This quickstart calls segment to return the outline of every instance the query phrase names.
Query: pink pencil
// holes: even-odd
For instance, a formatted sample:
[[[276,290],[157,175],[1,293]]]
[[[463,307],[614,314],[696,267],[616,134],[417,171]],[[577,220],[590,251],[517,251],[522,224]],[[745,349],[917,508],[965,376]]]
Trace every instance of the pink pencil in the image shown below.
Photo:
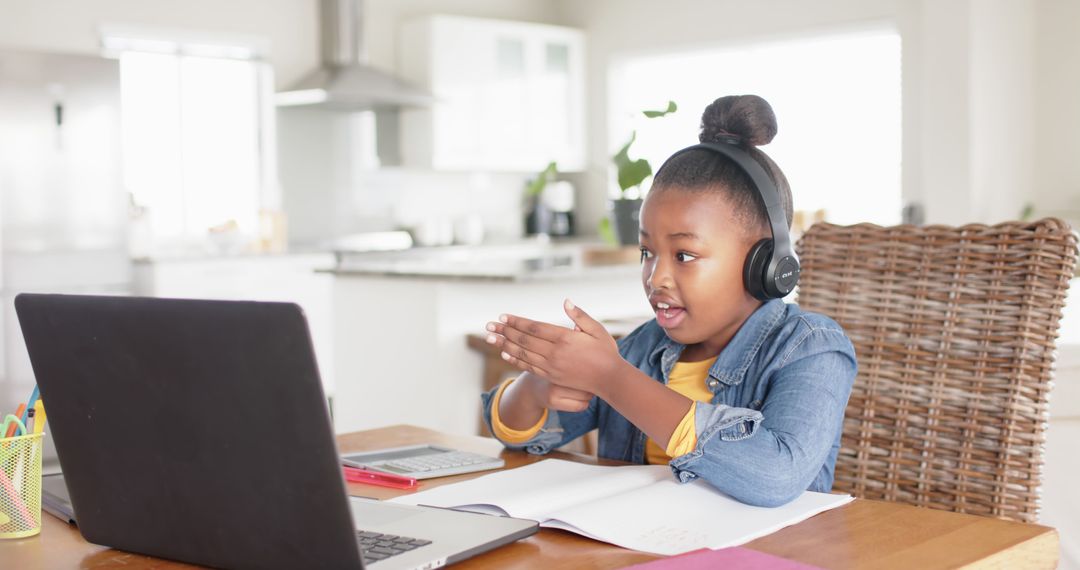
[[[3,469],[0,469],[0,486],[3,486],[5,491],[9,496],[11,501],[15,506],[28,528],[34,528],[33,518],[9,479]]]

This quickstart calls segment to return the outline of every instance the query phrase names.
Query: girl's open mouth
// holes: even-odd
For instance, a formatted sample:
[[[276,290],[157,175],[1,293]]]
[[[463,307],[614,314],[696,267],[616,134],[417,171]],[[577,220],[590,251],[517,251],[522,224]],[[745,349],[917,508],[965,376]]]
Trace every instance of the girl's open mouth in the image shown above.
[[[685,308],[681,307],[672,306],[666,303],[657,303],[655,311],[657,322],[664,329],[676,328],[686,318],[686,312]]]

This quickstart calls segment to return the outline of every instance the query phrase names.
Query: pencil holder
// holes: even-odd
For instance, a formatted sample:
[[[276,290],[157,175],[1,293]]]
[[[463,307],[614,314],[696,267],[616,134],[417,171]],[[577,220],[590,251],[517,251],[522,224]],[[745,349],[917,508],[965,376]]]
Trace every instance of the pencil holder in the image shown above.
[[[22,538],[38,534],[41,529],[41,499],[43,440],[44,432],[29,435],[7,438],[0,438],[0,539]]]

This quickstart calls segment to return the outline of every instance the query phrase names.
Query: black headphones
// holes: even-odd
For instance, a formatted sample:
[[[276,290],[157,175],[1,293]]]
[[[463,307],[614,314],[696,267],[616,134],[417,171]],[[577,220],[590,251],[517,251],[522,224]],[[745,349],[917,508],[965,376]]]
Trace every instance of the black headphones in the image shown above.
[[[744,286],[753,297],[763,301],[786,296],[793,290],[799,279],[800,265],[792,246],[785,217],[778,190],[761,165],[740,146],[738,138],[725,138],[723,143],[701,143],[683,149],[675,153],[668,160],[690,150],[703,149],[718,153],[728,158],[746,174],[765,205],[771,231],[772,238],[764,238],[752,246],[745,261],[743,275]]]

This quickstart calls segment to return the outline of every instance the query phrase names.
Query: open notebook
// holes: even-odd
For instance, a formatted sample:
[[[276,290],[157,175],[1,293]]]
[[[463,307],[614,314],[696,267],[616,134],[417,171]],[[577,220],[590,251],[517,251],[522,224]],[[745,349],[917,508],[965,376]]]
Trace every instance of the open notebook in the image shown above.
[[[673,555],[701,548],[722,548],[741,544],[852,501],[851,496],[808,492],[782,507],[769,508],[746,505],[727,496],[700,479],[688,484],[679,484],[667,465],[623,466],[610,467],[589,465],[554,459],[546,459],[530,465],[391,499],[398,503],[427,505],[536,520],[541,526],[561,529],[630,549],[664,555]]]

